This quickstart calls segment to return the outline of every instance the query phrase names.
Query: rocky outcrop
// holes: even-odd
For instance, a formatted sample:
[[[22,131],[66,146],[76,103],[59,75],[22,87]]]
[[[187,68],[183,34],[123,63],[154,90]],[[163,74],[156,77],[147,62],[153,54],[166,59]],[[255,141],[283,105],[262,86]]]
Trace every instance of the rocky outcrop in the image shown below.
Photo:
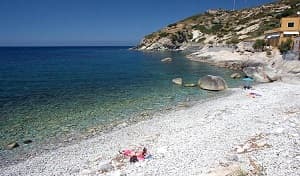
[[[169,50],[181,50],[190,46],[190,44],[186,44],[189,42],[193,35],[190,31],[182,30],[184,31],[178,30],[180,31],[174,30],[176,31],[168,31],[156,33],[153,34],[144,38],[137,47],[138,49],[143,50],[156,50],[160,51]]]
[[[253,79],[257,82],[265,83],[263,82],[272,82],[280,79],[280,77],[276,71],[276,70],[268,66],[260,66],[256,67],[247,67],[243,69],[243,71],[248,77],[255,78]]]
[[[224,90],[228,87],[226,82],[222,77],[218,76],[216,76],[208,75],[204,77],[200,79],[199,78],[198,84],[201,89],[217,91]]]
[[[160,38],[157,42],[153,43],[152,42],[149,46],[145,45],[146,48],[144,49],[151,50],[164,50],[175,49],[179,47],[177,46],[173,43],[171,39],[164,37],[165,38]]]
[[[183,83],[183,82],[182,78],[175,78],[171,81],[175,84],[180,85],[184,84]]]

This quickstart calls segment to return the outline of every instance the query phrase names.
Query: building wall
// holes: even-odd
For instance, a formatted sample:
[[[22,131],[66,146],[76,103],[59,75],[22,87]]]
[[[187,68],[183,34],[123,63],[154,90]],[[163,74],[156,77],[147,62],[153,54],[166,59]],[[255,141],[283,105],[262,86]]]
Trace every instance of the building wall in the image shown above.
[[[294,43],[293,50],[295,52],[299,52],[300,50],[300,37],[298,37],[294,39]]]
[[[282,18],[281,21],[281,31],[300,31],[300,17],[285,17],[287,18]],[[294,23],[294,27],[288,27],[288,23]]]
[[[268,31],[269,34],[276,32],[274,31],[279,31],[277,32],[281,34],[280,35],[279,39],[269,39],[267,40],[270,45],[273,46],[278,46],[283,42],[284,42],[289,39],[292,39],[293,41],[292,46],[294,42],[295,44],[295,38],[300,36],[296,35],[284,35],[284,32],[300,32],[300,17],[286,17],[281,19],[281,27],[273,30]],[[293,27],[289,27],[288,24],[289,23],[294,23],[294,25]]]

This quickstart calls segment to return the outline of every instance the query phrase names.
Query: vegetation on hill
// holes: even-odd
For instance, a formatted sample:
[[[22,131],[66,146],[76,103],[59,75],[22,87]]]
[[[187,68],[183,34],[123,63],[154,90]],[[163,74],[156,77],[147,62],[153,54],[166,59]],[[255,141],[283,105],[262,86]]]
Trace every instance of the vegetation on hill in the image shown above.
[[[167,25],[166,27],[144,37],[138,48],[143,49],[176,49],[187,43],[194,43],[207,44],[213,42],[213,43],[234,44],[244,40],[255,39],[263,35],[264,31],[279,27],[280,27],[280,19],[287,16],[296,15],[298,10],[300,11],[300,0],[282,0],[276,2],[267,4],[257,7],[244,9],[236,11],[232,11],[219,9],[215,10],[209,10],[204,13],[192,16],[178,22]]]

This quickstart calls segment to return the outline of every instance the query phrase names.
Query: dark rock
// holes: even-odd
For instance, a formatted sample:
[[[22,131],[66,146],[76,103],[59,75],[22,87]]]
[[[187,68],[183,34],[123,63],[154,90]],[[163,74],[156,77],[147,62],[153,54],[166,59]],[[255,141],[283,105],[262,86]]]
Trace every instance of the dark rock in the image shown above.
[[[32,140],[28,139],[29,140],[24,140],[23,143],[25,144],[29,144],[33,142]]]
[[[17,142],[14,142],[7,144],[5,148],[5,149],[10,150],[15,149],[13,148],[19,147],[19,144]]]
[[[198,83],[199,87],[203,89],[208,90],[218,91],[226,89],[228,87],[226,82],[222,77],[218,76],[216,76],[208,75],[204,77],[200,79],[199,79]]]

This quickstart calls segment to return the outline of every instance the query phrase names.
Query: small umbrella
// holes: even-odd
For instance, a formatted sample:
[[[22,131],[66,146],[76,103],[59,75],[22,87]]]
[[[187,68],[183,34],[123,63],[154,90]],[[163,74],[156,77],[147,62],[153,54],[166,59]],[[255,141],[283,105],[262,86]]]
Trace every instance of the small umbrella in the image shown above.
[[[254,81],[252,78],[248,77],[247,78],[243,78],[243,81],[247,81],[248,82],[249,81],[250,82]]]
[[[255,81],[251,78],[247,77],[242,79],[244,80],[242,81],[245,81],[245,86],[243,87],[247,87],[250,88],[251,86],[251,82]]]

